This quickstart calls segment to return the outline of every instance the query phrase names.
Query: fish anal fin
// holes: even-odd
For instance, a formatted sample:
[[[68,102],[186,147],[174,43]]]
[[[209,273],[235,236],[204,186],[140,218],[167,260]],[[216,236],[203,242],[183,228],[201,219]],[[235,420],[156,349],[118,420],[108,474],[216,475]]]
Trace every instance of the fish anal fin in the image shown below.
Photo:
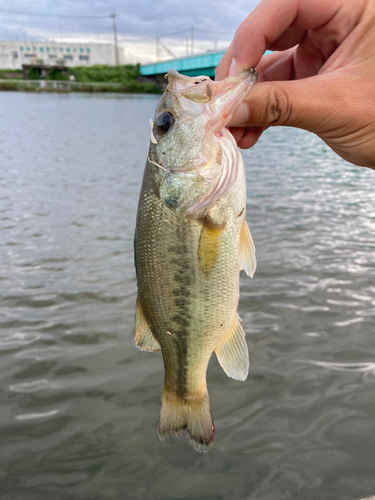
[[[157,352],[161,352],[161,348],[160,345],[153,335],[147,322],[145,318],[141,307],[138,299],[137,298],[135,321],[135,329],[134,342],[139,349],[144,350]]]
[[[199,267],[205,277],[209,277],[215,267],[219,256],[222,236],[226,223],[216,224],[211,221],[207,216],[204,220],[203,226],[200,237],[198,253],[198,261]]]
[[[236,318],[232,327],[229,333],[222,343],[215,349],[215,352],[218,360],[223,369],[228,376],[234,379],[243,381],[247,378],[249,367],[249,358],[248,349],[243,329],[240,323],[240,318],[236,314]]]
[[[241,231],[240,237],[239,254],[238,256],[240,268],[244,270],[248,276],[253,277],[257,265],[255,251],[256,253],[255,247],[250,231],[248,224],[244,217],[243,225]]]

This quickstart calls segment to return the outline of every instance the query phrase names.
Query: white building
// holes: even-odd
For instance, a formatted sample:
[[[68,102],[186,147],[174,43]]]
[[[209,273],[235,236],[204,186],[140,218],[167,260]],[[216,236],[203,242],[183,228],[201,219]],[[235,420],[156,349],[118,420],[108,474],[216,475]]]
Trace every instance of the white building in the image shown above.
[[[115,65],[116,61],[115,48],[114,44],[105,43],[47,42],[22,42],[0,41],[0,69],[22,69],[22,64],[31,64],[34,62],[40,64],[63,64],[67,66],[98,65]],[[124,64],[123,49],[118,46],[118,54],[119,64]]]

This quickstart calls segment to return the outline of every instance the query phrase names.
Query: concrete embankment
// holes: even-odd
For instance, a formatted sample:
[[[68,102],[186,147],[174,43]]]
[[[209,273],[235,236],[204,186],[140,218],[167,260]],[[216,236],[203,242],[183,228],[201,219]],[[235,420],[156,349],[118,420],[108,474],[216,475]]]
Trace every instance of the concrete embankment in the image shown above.
[[[160,93],[160,88],[151,82],[137,82],[137,81],[125,83],[97,82],[81,82],[61,80],[22,80],[0,79],[0,91],[23,91],[46,92],[108,92],[131,93]]]

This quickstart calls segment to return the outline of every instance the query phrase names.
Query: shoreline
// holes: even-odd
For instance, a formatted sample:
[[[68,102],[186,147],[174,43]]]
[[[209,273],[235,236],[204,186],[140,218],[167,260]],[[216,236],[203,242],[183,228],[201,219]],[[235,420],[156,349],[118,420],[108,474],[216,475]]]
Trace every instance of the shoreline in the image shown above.
[[[137,93],[152,94],[160,94],[161,90],[153,83],[133,81],[125,83],[95,82],[82,82],[63,80],[22,80],[0,79],[0,91],[48,92],[65,93],[76,92],[107,93],[112,92],[133,94]]]
[[[103,65],[85,66],[76,66],[68,68],[68,74],[63,74],[60,69],[50,69],[48,74],[42,74],[42,69],[37,65],[29,67],[26,75],[19,69],[14,70],[6,69],[0,69],[0,91],[62,92],[106,92],[160,94],[162,90],[162,86],[157,79],[143,77],[139,71],[139,64],[133,65],[107,66]],[[25,75],[28,79],[24,79]]]

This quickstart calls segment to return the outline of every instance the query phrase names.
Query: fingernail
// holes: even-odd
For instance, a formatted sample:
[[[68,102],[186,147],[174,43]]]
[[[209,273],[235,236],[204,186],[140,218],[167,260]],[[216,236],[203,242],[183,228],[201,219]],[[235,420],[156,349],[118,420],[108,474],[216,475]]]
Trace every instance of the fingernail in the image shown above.
[[[229,70],[229,76],[233,76],[233,75],[237,74],[237,69],[238,67],[236,59],[233,56]]]
[[[231,119],[229,123],[230,126],[239,126],[248,122],[250,117],[249,108],[246,104],[246,103],[242,102],[237,107],[233,114]]]

